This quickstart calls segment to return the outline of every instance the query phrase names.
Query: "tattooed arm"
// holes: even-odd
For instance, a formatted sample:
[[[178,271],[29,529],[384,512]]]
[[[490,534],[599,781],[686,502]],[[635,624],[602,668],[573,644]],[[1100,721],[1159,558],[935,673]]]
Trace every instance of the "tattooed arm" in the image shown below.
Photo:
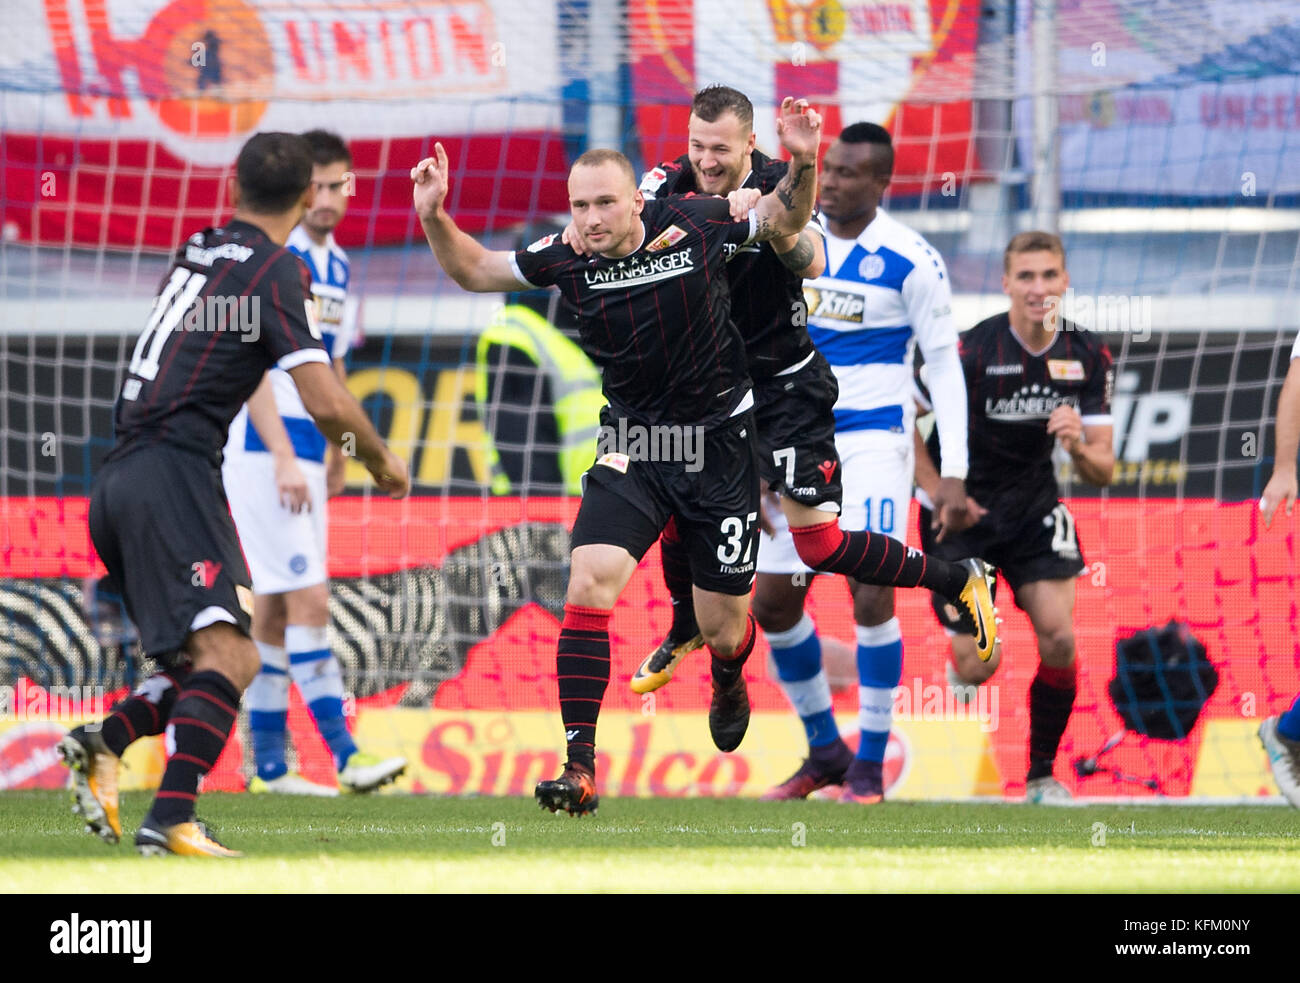
[[[800,235],[811,217],[816,194],[817,176],[817,156],[821,132],[821,117],[804,101],[787,97],[782,104],[778,127],[781,142],[792,158],[785,175],[774,190],[760,199],[754,210],[756,221],[755,240],[770,240]]]
[[[780,238],[772,241],[774,251],[783,264],[798,277],[805,279],[815,279],[823,274],[826,264],[826,256],[821,236],[808,228],[804,228],[797,236]]]

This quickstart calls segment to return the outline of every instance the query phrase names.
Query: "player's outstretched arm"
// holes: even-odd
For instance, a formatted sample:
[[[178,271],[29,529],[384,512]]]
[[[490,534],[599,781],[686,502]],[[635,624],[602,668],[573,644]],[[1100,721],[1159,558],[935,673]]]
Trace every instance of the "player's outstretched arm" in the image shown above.
[[[406,463],[389,450],[354,397],[339,381],[332,367],[319,362],[307,362],[290,370],[305,407],[320,429],[331,442],[342,447],[345,453],[353,452],[371,474],[379,488],[394,498],[404,497],[409,491],[409,478]]]
[[[762,197],[754,208],[757,220],[756,240],[768,240],[799,234],[810,220],[815,200],[817,181],[817,157],[821,133],[821,118],[805,101],[786,97],[782,103],[778,124],[778,132],[782,144],[792,156],[786,174],[771,193]]]
[[[1287,516],[1291,516],[1297,495],[1297,455],[1300,451],[1300,358],[1292,358],[1279,400],[1275,429],[1275,446],[1273,471],[1260,500],[1260,508],[1266,528],[1270,525],[1278,506],[1284,504]]]
[[[512,269],[509,252],[489,250],[458,228],[443,206],[449,185],[448,157],[441,143],[435,143],[435,157],[426,158],[411,170],[414,206],[432,250],[441,267],[464,289],[475,292],[495,292],[515,290],[522,286]]]

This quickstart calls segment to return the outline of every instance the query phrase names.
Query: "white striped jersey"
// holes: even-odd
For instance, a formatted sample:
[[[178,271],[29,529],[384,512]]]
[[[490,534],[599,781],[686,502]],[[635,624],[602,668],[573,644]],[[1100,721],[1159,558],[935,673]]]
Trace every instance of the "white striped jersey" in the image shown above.
[[[351,274],[347,254],[329,234],[324,245],[317,245],[300,224],[290,234],[285,246],[307,264],[311,277],[311,301],[324,346],[333,358],[344,358],[353,344],[356,325],[356,306],[346,297]],[[298,458],[306,461],[323,462],[327,440],[308,415],[290,373],[275,368],[271,374],[276,403]],[[267,448],[254,428],[248,425],[248,413],[245,405],[231,425],[225,454],[267,452]]]
[[[837,432],[874,429],[908,434],[915,419],[912,366],[914,345],[919,343],[924,354],[958,342],[951,311],[950,281],[942,257],[920,235],[879,210],[856,240],[841,239],[825,232],[826,274],[805,284],[804,292],[808,305],[808,331],[814,343],[833,368],[839,385],[839,397],[834,409]]]

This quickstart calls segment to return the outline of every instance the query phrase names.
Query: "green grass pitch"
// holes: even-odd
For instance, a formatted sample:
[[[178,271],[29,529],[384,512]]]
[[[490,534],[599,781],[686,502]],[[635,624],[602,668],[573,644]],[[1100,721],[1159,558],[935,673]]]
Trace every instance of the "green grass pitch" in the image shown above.
[[[385,796],[320,799],[213,794],[202,797],[200,811],[227,845],[246,853],[240,861],[139,858],[129,842],[149,800],[144,792],[123,796],[124,842],[113,848],[84,833],[63,792],[0,793],[0,893],[90,893],[106,889],[148,892],[768,892],[1298,892],[1300,884],[1300,812],[1276,807],[1093,806],[1053,808],[1011,804],[887,803],[869,808],[820,802],[762,803],[752,800],[659,800],[607,798],[596,816],[577,818],[541,812],[531,800]]]

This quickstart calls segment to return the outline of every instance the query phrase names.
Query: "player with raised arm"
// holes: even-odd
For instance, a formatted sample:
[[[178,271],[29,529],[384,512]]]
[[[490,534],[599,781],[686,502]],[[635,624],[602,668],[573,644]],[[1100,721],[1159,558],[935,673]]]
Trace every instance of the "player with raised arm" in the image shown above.
[[[261,656],[261,669],[246,693],[255,770],[249,791],[331,796],[343,790],[365,793],[394,780],[407,767],[404,757],[381,758],[358,749],[346,725],[341,665],[329,647],[329,587],[327,577],[327,499],[343,491],[345,459],[340,448],[329,444],[310,418],[289,373],[274,367],[232,425],[225,450],[224,483],[253,581],[254,599],[253,639]],[[347,255],[334,241],[333,230],[346,213],[352,182],[352,157],[341,137],[316,129],[302,135],[313,152],[313,204],[290,234],[286,247],[305,262],[311,274],[311,300],[336,376],[346,384],[344,361],[355,336],[355,306],[348,303],[350,268]],[[296,682],[334,761],[338,785],[318,785],[287,769],[285,754],[290,679]]]
[[[1279,400],[1276,418],[1274,468],[1258,505],[1266,528],[1270,528],[1277,508],[1284,503],[1287,516],[1292,515],[1297,495],[1297,455],[1300,451],[1300,337],[1296,338],[1291,352],[1290,363]],[[1278,788],[1291,805],[1300,808],[1300,695],[1286,712],[1268,717],[1261,723],[1258,733],[1268,757],[1271,770]]]
[[[579,814],[596,809],[595,729],[609,674],[609,618],[617,598],[670,517],[675,519],[689,546],[696,616],[712,657],[713,696],[708,720],[714,741],[725,752],[739,746],[749,722],[749,703],[742,668],[754,645],[754,624],[746,609],[753,578],[758,486],[753,449],[753,398],[739,335],[730,320],[725,268],[726,247],[799,234],[812,213],[820,119],[804,102],[785,99],[777,129],[793,160],[785,176],[742,222],[732,221],[727,200],[703,195],[645,202],[627,157],[610,150],[590,150],[576,161],[569,175],[570,214],[592,257],[580,255],[551,235],[516,253],[489,251],[459,230],[442,207],[447,189],[447,159],[442,147],[412,171],[416,209],[438,263],[464,288],[483,292],[556,285],[579,313],[580,344],[602,371],[606,408],[601,442],[607,447],[592,466],[572,535],[571,570],[557,654],[557,674],[568,761],[559,780],[540,782],[535,793],[542,807]],[[703,436],[698,461],[645,459],[632,445],[609,451],[607,435],[657,427],[685,428]]]
[[[791,498],[791,506],[802,505],[797,524],[814,524],[839,509],[839,475],[826,479],[818,465],[834,452],[830,407],[835,398],[835,383],[829,367],[812,346],[802,319],[802,279],[819,274],[825,266],[819,226],[813,221],[796,236],[736,247],[726,266],[732,300],[731,316],[744,341],[749,374],[754,384],[759,474],[767,486],[801,488],[802,496]],[[771,191],[786,173],[787,164],[757,151],[751,100],[733,88],[714,84],[694,94],[688,125],[688,152],[645,173],[640,188],[647,200],[685,194],[727,195],[744,187],[758,194]],[[665,685],[684,656],[704,645],[695,620],[687,547],[671,520],[661,538],[662,569],[672,604],[673,619],[668,635],[643,661],[631,679],[631,689],[642,694]]]
[[[239,855],[221,845],[194,815],[199,782],[218,759],[236,719],[240,695],[257,674],[260,657],[249,636],[253,605],[250,581],[222,485],[220,462],[230,423],[273,364],[290,372],[309,413],[333,443],[353,435],[357,454],[380,488],[399,498],[408,490],[407,465],[388,450],[361,408],[335,375],[306,301],[310,288],[308,269],[283,244],[311,201],[311,150],[300,136],[284,133],[257,133],[241,149],[229,190],[235,213],[225,225],[193,234],[180,248],[133,353],[115,408],[116,443],[94,479],[89,514],[90,533],[97,551],[121,592],[146,654],[164,666],[99,724],[74,728],[58,746],[74,777],[74,807],[94,833],[113,844],[121,838],[117,777],[120,755],[137,738],[166,732],[170,754],[158,792],[134,839],[141,853],[229,857]]]
[[[755,384],[755,413],[760,473],[768,488],[780,491],[783,516],[792,528],[823,526],[840,511],[841,485],[833,409],[839,391],[833,370],[814,346],[805,324],[804,278],[820,276],[827,262],[820,227],[813,222],[795,238],[740,247],[727,265],[733,300],[731,314],[745,342],[749,369]],[[688,152],[647,172],[640,187],[647,196],[703,192],[721,195],[747,189],[752,197],[780,180],[787,166],[756,151],[751,104],[741,92],[722,86],[709,86],[695,95],[688,127]],[[673,622],[667,637],[647,656],[631,680],[631,689],[642,694],[666,685],[680,661],[698,645],[685,546],[671,523],[661,539],[664,576],[673,602]],[[783,596],[790,577],[759,573],[753,609],[757,622],[771,637],[783,631],[768,618]],[[967,571],[934,582],[955,585],[954,604],[975,605],[977,588],[988,598],[984,578]],[[871,576],[860,570],[857,575],[874,583],[897,584],[896,575],[914,572],[892,562]],[[946,564],[935,564],[931,573],[942,579]],[[763,571],[766,559],[760,551],[758,568]]]
[[[999,568],[1034,627],[1040,664],[1029,690],[1029,759],[1025,793],[1029,801],[1049,804],[1070,799],[1068,790],[1053,777],[1053,764],[1076,697],[1076,646],[1073,628],[1075,580],[1086,568],[1072,515],[1060,499],[1051,456],[1057,444],[1069,455],[1078,478],[1099,488],[1111,483],[1114,466],[1110,404],[1114,374],[1111,354],[1099,337],[1060,317],[1055,307],[1069,285],[1063,245],[1057,235],[1029,231],[1012,237],[1004,254],[1003,290],[1011,300],[1010,310],[987,319],[961,335],[960,353],[969,398],[970,434],[968,489],[979,519],[967,528],[931,523],[928,508],[920,514],[924,548],[951,559],[979,555]],[[976,659],[967,639],[955,634],[951,639],[955,671],[949,678],[956,685],[978,685],[994,673],[999,662]],[[928,454],[918,438],[917,484],[924,494],[936,486],[932,457],[941,451],[932,435]],[[951,630],[953,618],[940,597],[932,602],[939,621]],[[932,394],[937,386],[931,375],[927,387]]]
[[[939,428],[946,452],[944,476],[936,493],[948,521],[959,521],[966,504],[966,403],[947,273],[940,255],[918,234],[886,214],[879,203],[892,178],[894,154],[889,133],[874,123],[857,123],[845,128],[825,153],[818,196],[828,258],[826,273],[807,284],[809,334],[834,369],[840,391],[832,413],[844,489],[840,526],[905,550],[905,523],[913,486],[911,353],[918,346],[937,380]],[[810,751],[794,775],[765,794],[766,799],[798,799],[828,785],[840,785],[839,801],[871,805],[884,797],[883,762],[892,723],[893,691],[901,679],[903,654],[901,627],[894,613],[894,586],[861,578],[850,582],[856,626],[859,687],[859,738],[856,754],[839,735],[814,623],[805,611],[809,567],[823,571],[798,548],[802,529],[787,531],[783,515],[774,516],[775,536],[761,544],[755,610],[771,644],[780,684],[804,724]],[[983,659],[991,658],[996,642],[996,619],[989,594],[990,569],[968,553],[966,609],[954,603],[952,588],[943,593],[963,616],[963,631],[973,615],[983,623],[972,643]],[[975,591],[987,605],[984,615],[968,610]]]

